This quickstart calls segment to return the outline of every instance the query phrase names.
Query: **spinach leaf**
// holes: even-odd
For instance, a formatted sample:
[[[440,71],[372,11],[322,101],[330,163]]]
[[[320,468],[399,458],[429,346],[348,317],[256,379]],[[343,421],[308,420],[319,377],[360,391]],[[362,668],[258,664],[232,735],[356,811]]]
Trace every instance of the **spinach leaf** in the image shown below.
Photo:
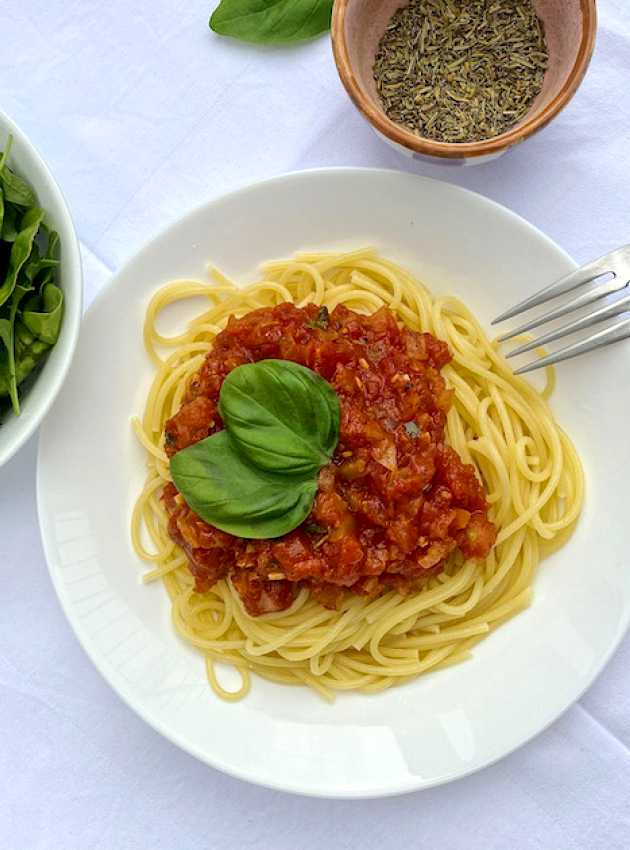
[[[233,444],[230,435],[224,430],[178,452],[170,461],[170,468],[174,483],[191,509],[213,526],[234,535],[251,539],[272,538],[281,536],[299,525],[310,512],[317,487],[315,478],[288,477],[262,471],[253,467],[243,459]]]
[[[15,414],[19,414],[20,408],[17,389],[18,385],[16,362],[15,337],[15,328],[17,311],[22,298],[31,290],[31,286],[25,287],[17,284],[12,292],[9,317],[0,319],[0,337],[7,348],[7,357],[3,376],[8,386],[8,391]]]
[[[31,254],[33,243],[43,217],[43,211],[35,206],[26,212],[21,221],[20,230],[12,246],[7,276],[0,287],[0,306],[6,302],[14,290],[20,270]]]
[[[35,193],[27,183],[6,165],[0,173],[0,183],[4,189],[5,199],[20,206],[28,208],[37,206],[37,199]]]
[[[24,268],[24,274],[28,281],[42,289],[47,285],[53,282],[55,278],[55,269],[59,266],[60,261],[56,256],[59,237],[55,231],[49,231],[46,251],[46,255],[40,258],[36,243],[33,246],[33,250],[28,262]],[[45,232],[47,229],[43,221],[40,230]]]
[[[310,369],[289,361],[269,359],[238,367],[228,374],[221,388],[219,411],[237,449],[249,462],[261,469],[276,473],[303,474],[316,474],[322,466],[329,462],[338,442],[340,414],[339,400],[333,388],[323,379]]]
[[[7,352],[12,345],[12,333],[10,324],[9,319],[2,318],[0,321],[0,339],[4,344],[7,350]]]
[[[31,286],[32,286],[37,273],[39,263],[41,260],[40,253],[37,241],[33,241],[32,248],[30,254],[27,260],[23,265],[20,276],[26,278]]]
[[[51,260],[56,258],[60,241],[59,233],[54,230],[49,230],[46,228],[48,235],[46,253],[46,257]],[[45,228],[44,223],[41,227]]]
[[[5,146],[4,151],[0,155],[0,178],[11,150],[13,140],[13,136],[9,133]]]
[[[59,239],[57,233],[48,229],[43,221],[43,211],[37,207],[36,195],[27,182],[7,166],[12,140],[10,135],[0,156],[0,396],[9,396],[15,413],[19,413],[18,385],[32,372],[59,335],[63,311],[63,293],[53,283],[59,263],[57,252]],[[29,292],[33,294],[22,310],[22,302]],[[47,240],[45,252],[42,247]]]
[[[43,287],[41,293],[28,301],[22,312],[22,320],[25,326],[39,339],[52,346],[57,340],[59,335],[63,311],[63,293],[56,285],[49,283]]]
[[[333,0],[222,0],[210,18],[210,27],[219,34],[254,43],[281,44],[291,43],[316,36],[330,28]]]
[[[43,271],[56,268],[59,264],[59,260],[47,257],[40,257],[38,248],[35,243],[29,259],[23,268],[23,276],[33,285],[43,286],[45,282],[48,282],[48,275],[42,276],[42,280],[37,280],[38,275]]]
[[[14,379],[10,374],[8,350],[0,350],[0,397],[10,395],[12,384],[19,386],[37,366],[50,347],[48,344],[34,337],[18,318],[14,328]],[[4,333],[0,330],[0,336],[4,337]],[[2,324],[5,320],[0,320],[0,329]]]
[[[6,242],[14,242],[18,234],[17,225],[17,220],[19,216],[18,208],[14,205],[7,203],[6,202],[5,207],[1,233],[0,238]]]
[[[16,321],[14,334],[15,344],[16,375],[18,386],[27,376],[32,371],[49,349],[50,345],[35,337],[18,318]]]
[[[19,402],[17,394],[17,385],[14,352],[14,325],[9,319],[3,318],[0,321],[0,338],[5,345],[6,351],[2,351],[2,357],[0,360],[0,390],[4,390],[3,394],[7,394],[10,396],[12,405],[15,413],[19,414]]]

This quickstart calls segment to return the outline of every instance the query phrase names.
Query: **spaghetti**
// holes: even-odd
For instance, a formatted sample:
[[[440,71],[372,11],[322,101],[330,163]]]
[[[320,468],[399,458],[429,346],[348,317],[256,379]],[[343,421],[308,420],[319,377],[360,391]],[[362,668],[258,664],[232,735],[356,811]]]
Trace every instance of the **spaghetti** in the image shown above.
[[[553,371],[547,370],[547,383],[542,393],[514,374],[467,307],[452,297],[434,297],[405,270],[368,249],[344,254],[301,254],[292,259],[267,263],[261,281],[242,289],[214,269],[212,283],[177,280],[162,287],[151,300],[145,320],[144,343],[157,369],[141,420],[133,420],[136,432],[147,453],[148,476],[132,515],[132,541],[139,556],[153,565],[144,580],[162,579],[171,599],[173,624],[181,637],[204,653],[210,685],[224,699],[236,700],[248,693],[252,671],[272,681],[310,686],[328,700],[339,690],[379,691],[468,658],[472,647],[496,627],[529,605],[534,577],[540,559],[567,540],[580,513],[583,496],[583,479],[580,461],[571,442],[555,422],[547,401],[554,388]],[[218,581],[208,592],[198,593],[184,553],[168,535],[168,515],[160,497],[171,476],[164,446],[164,425],[181,407],[189,379],[199,370],[216,337],[231,316],[240,317],[255,309],[285,302],[326,306],[331,312],[339,303],[367,315],[386,305],[410,329],[430,333],[447,343],[454,358],[442,373],[455,396],[447,418],[447,440],[463,461],[474,465],[488,492],[489,515],[499,530],[496,545],[483,563],[465,562],[461,554],[451,557],[441,574],[431,577],[421,590],[405,597],[391,590],[375,599],[348,595],[337,610],[328,610],[302,588],[289,609],[256,617],[248,615],[230,579]],[[164,337],[155,329],[160,312],[172,303],[200,296],[207,299],[210,307],[174,337]],[[224,689],[217,679],[216,662],[231,664],[241,673],[242,685],[236,693]]]

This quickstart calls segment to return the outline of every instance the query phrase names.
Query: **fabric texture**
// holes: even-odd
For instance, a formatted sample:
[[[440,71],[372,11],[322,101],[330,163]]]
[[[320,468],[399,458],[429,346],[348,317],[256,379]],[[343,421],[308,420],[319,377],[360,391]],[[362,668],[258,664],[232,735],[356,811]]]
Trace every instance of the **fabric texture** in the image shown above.
[[[214,36],[206,26],[213,0],[155,0],[151,3],[122,0],[4,0],[0,5],[0,103],[38,146],[61,185],[72,210],[82,244],[87,302],[150,236],[190,208],[235,187],[287,171],[326,165],[382,166],[414,171],[476,190],[526,216],[582,263],[629,241],[630,226],[630,7],[627,0],[600,0],[598,44],[591,68],[575,99],[547,129],[496,162],[466,170],[406,160],[377,138],[352,106],[338,79],[326,36],[295,48],[271,49],[243,45]],[[0,472],[0,562],[3,568],[3,602],[0,612],[0,849],[5,850],[66,850],[248,848],[281,850],[422,848],[604,850],[630,847],[630,639],[626,639],[598,681],[561,719],[529,745],[490,768],[449,786],[382,801],[343,802],[300,798],[248,785],[203,766],[152,731],[111,691],[83,653],[62,614],[47,574],[37,524],[35,497],[36,438]]]

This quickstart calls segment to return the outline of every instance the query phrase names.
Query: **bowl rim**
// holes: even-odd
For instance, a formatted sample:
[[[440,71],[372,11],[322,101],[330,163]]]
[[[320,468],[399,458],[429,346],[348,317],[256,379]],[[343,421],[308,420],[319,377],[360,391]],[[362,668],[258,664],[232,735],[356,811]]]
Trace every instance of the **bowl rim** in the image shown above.
[[[12,135],[14,144],[29,152],[37,164],[39,181],[46,184],[54,199],[56,212],[64,222],[67,233],[63,245],[65,260],[64,292],[73,290],[72,309],[68,309],[66,300],[61,333],[65,341],[63,355],[56,367],[47,377],[47,387],[37,405],[17,428],[12,438],[5,443],[0,439],[0,468],[8,462],[32,436],[48,413],[67,376],[77,345],[83,309],[83,276],[79,242],[68,204],[57,182],[42,155],[27,135],[12,118],[0,109],[0,129]],[[27,179],[32,180],[34,175],[26,175]],[[63,340],[61,334],[57,344]],[[38,374],[36,381],[41,380]],[[47,209],[51,215],[53,210]]]
[[[580,8],[583,20],[582,36],[574,64],[560,92],[542,111],[520,125],[500,135],[481,141],[461,143],[445,143],[424,138],[398,125],[381,112],[364,93],[355,75],[350,59],[345,30],[346,14],[351,0],[335,0],[332,14],[331,35],[333,54],[338,73],[346,91],[357,108],[375,129],[388,140],[417,154],[448,159],[480,157],[498,153],[524,140],[547,125],[571,100],[584,78],[594,51],[597,29],[597,17],[596,0],[580,0]]]

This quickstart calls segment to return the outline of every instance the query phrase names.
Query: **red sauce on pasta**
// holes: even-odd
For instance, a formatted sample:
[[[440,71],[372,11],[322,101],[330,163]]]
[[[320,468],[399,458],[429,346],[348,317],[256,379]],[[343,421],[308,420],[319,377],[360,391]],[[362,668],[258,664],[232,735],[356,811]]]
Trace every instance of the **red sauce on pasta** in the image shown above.
[[[286,303],[253,311],[240,319],[230,318],[227,327],[217,337],[200,371],[191,380],[183,406],[166,424],[166,451],[169,456],[223,428],[217,409],[221,385],[228,372],[240,365],[269,358],[290,360],[308,366],[330,382],[339,396],[341,411],[340,440],[332,462],[321,470],[313,510],[301,527],[282,537],[270,540],[250,540],[234,537],[209,525],[191,511],[171,483],[162,496],[169,515],[169,534],[186,551],[198,591],[205,592],[219,579],[229,576],[252,616],[289,607],[301,587],[307,587],[324,606],[337,607],[346,592],[374,597],[391,588],[405,595],[419,589],[429,576],[441,571],[447,558],[458,548],[466,558],[483,559],[494,545],[497,530],[487,516],[488,506],[484,491],[472,465],[464,464],[454,450],[444,444],[446,416],[453,399],[440,371],[452,358],[446,344],[431,335],[400,328],[392,312],[384,308],[368,317],[338,305],[329,317],[311,305],[302,309]]]

